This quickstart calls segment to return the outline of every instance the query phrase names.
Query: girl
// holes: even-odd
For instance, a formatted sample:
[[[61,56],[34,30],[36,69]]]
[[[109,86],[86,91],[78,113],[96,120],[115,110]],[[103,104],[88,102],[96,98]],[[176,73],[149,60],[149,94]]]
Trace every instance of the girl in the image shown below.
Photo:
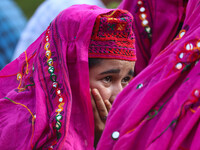
[[[84,149],[93,149],[94,145],[94,136],[96,144],[104,127],[107,114],[116,96],[129,82],[132,79],[134,66],[136,59],[134,44],[134,36],[132,30],[132,17],[127,11],[103,9],[96,6],[82,5],[75,5],[61,12],[54,20],[43,34],[18,58],[5,67],[0,73],[0,81],[1,85],[0,100],[0,149],[75,149],[79,150]],[[90,95],[89,89],[91,89],[92,103]]]

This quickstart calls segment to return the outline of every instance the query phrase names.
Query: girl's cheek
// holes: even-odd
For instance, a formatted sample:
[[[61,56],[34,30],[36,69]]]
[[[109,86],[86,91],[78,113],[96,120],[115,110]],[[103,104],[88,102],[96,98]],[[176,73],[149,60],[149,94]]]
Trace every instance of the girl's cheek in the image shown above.
[[[109,100],[111,96],[110,93],[110,89],[105,87],[100,89],[99,90],[100,94],[103,100]]]

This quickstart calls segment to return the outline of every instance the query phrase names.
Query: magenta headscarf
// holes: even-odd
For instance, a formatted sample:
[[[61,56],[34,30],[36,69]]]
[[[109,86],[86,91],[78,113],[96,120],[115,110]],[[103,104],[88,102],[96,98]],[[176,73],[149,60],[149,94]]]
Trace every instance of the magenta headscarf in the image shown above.
[[[94,121],[89,89],[89,82],[88,49],[93,28],[96,18],[100,14],[112,11],[108,9],[103,9],[96,6],[82,5],[75,5],[61,12],[53,21],[44,33],[18,58],[6,66],[0,73],[0,150],[12,150],[16,149],[20,150],[39,149],[62,149],[70,150],[93,149],[94,135]]]
[[[198,0],[189,0],[187,5],[186,14],[182,29],[174,39],[152,62],[149,66],[145,69],[121,92],[115,101],[108,116],[105,129],[97,147],[98,150],[148,150],[200,150],[200,84],[200,63],[198,62],[200,58],[200,6]],[[179,9],[178,3],[182,1],[176,1],[177,3],[170,3],[173,1],[165,1],[174,6],[165,5],[163,11],[177,9],[177,13]],[[174,29],[169,27],[167,34],[162,33],[165,37],[160,39],[164,44],[170,34],[175,32]],[[171,23],[167,18],[171,14],[166,14],[166,18],[161,18],[166,21],[166,25]],[[155,32],[161,32],[158,30],[154,29]],[[160,10],[157,4],[156,8]],[[159,49],[163,49],[163,47],[158,47]],[[163,24],[158,28],[162,28]]]
[[[129,10],[132,14],[134,18],[134,22],[133,27],[136,38],[137,62],[136,61],[135,72],[136,74],[140,73],[146,66],[151,63],[154,59],[173,39],[176,35],[178,30],[182,27],[183,19],[185,16],[185,4],[184,0],[123,0],[121,4],[117,8]]]

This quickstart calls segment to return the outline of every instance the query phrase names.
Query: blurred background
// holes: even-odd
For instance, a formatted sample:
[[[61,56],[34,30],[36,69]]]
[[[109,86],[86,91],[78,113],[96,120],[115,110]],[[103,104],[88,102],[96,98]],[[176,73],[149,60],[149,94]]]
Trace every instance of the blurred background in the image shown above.
[[[27,18],[28,19],[32,16],[37,7],[44,1],[46,0],[15,0],[15,1],[23,11],[25,15]],[[109,8],[115,8],[119,5],[122,0],[102,0],[102,1],[108,9]]]
[[[120,4],[122,0],[0,0],[0,70],[13,60],[15,59],[26,50],[28,46],[36,40],[42,32],[46,29],[49,24],[57,15],[62,10],[72,5],[77,4],[86,4],[97,5],[101,7],[113,8],[117,8],[119,4]]]

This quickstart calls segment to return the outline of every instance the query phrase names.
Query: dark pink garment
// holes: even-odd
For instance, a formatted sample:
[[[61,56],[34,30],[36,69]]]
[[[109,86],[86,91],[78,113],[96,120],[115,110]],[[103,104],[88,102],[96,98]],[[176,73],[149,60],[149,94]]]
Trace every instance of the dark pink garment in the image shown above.
[[[137,60],[136,64],[135,69],[136,74],[140,73],[144,68],[148,66],[154,59],[173,39],[176,35],[177,30],[181,27],[182,23],[182,19],[184,16],[184,5],[183,0],[124,0],[121,3],[118,8],[123,9],[125,9],[131,12],[133,16],[135,21],[134,22],[133,27],[136,38],[136,42]],[[143,26],[142,24],[142,20],[140,17],[141,14],[146,14],[146,19],[148,22],[147,26]],[[149,27],[150,31],[150,33],[146,32],[146,27]],[[139,10],[143,7],[146,11]],[[139,5],[139,1],[143,2],[141,3],[143,4]]]
[[[107,9],[103,9],[96,6],[82,5],[75,5],[61,12],[53,21],[48,28],[21,56],[6,66],[0,73],[0,149],[5,150],[56,149],[70,150],[93,149],[94,133],[94,123],[93,114],[89,91],[88,48],[95,20],[98,15],[112,10]],[[49,42],[49,46],[43,47]],[[53,68],[50,67],[52,64]]]
[[[154,32],[160,32],[155,34],[159,37],[158,41],[152,41],[151,49],[160,42],[160,46],[157,46],[158,50],[164,50],[158,55],[154,59],[119,95],[115,101],[108,116],[105,129],[97,147],[98,150],[171,150],[200,150],[200,84],[200,63],[198,62],[200,58],[200,6],[198,0],[189,0],[187,5],[186,14],[182,29],[170,44],[165,44],[170,42],[174,34],[176,26],[165,26],[160,24],[158,31],[153,27],[152,38],[153,39]],[[171,13],[166,13],[164,18],[160,18],[167,24],[178,25],[179,19],[178,10],[180,9],[178,4],[182,2],[173,3],[172,1],[165,1],[167,3],[162,7],[163,12],[171,10]],[[156,15],[159,5],[151,5],[157,8],[154,15]],[[158,4],[164,1],[152,1],[152,3]],[[170,20],[169,14],[176,15]],[[118,135],[113,137],[113,133],[117,131]],[[161,33],[162,26],[166,30]],[[140,37],[136,33],[136,40]],[[158,26],[153,22],[156,20],[153,20],[152,24]],[[177,12],[172,13],[176,8]],[[137,55],[138,61],[141,59]],[[128,1],[124,0],[124,4]]]

